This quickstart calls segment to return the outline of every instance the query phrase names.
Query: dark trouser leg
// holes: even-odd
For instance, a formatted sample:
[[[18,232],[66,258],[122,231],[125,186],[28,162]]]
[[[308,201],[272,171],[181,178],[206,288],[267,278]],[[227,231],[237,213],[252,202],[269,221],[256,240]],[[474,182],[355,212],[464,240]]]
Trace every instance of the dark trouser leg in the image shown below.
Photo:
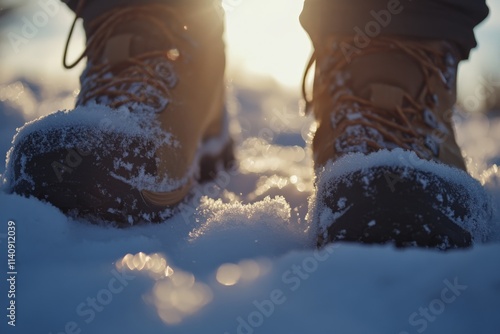
[[[488,16],[488,8],[484,0],[420,0],[416,1],[406,0],[306,0],[300,20],[303,26],[312,38],[316,40],[325,34],[359,34],[359,30],[370,38],[380,35],[398,35],[421,38],[449,40],[455,42],[459,48],[464,59],[468,57],[470,50],[477,45],[474,35],[473,28]]]

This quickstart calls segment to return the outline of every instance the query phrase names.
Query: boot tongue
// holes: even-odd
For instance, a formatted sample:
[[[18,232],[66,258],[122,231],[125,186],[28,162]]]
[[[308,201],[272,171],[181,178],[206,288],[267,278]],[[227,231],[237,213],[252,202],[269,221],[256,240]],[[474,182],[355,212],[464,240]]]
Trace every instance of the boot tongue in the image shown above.
[[[135,57],[148,52],[167,50],[171,49],[171,41],[167,41],[165,37],[158,34],[154,33],[155,29],[152,25],[145,21],[136,21],[131,23],[126,23],[115,28],[113,33],[107,40],[101,57],[112,66],[114,66],[132,57]]]
[[[107,41],[102,57],[107,62],[112,66],[113,66],[130,58],[132,55],[131,49],[132,41],[135,35],[131,34],[120,34],[112,37]]]
[[[409,57],[403,54],[395,52],[384,52],[375,54],[365,55],[355,58],[346,68],[350,75],[350,79],[351,87],[356,95],[360,97],[371,101],[376,106],[385,109],[394,109],[395,106],[402,106],[404,94],[408,94],[417,100],[423,85],[424,77],[418,63],[417,63]]]

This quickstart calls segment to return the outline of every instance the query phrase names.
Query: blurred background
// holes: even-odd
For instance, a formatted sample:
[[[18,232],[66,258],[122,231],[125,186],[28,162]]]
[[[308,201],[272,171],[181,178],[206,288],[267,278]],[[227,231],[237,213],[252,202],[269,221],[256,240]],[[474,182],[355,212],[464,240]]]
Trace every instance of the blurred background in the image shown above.
[[[226,10],[227,30],[226,36],[229,60],[229,76],[235,80],[245,82],[257,76],[269,78],[290,89],[298,90],[304,66],[311,51],[310,43],[298,20],[303,0],[223,0],[223,5]],[[78,77],[81,67],[70,71],[64,71],[61,65],[62,53],[73,15],[64,4],[57,2],[59,6],[45,16],[47,20],[39,12],[44,10],[38,0],[0,0],[0,36],[1,40],[0,57],[1,85],[17,77],[27,77],[42,84],[56,88],[78,89]],[[497,94],[482,94],[478,89],[483,86],[494,85],[500,73],[499,59],[500,53],[500,0],[489,0],[490,15],[476,30],[479,47],[473,51],[469,61],[462,63],[460,70],[460,99],[468,111],[476,112],[491,108]],[[83,34],[80,21],[71,48],[71,55],[77,56],[84,46]],[[27,21],[32,22],[36,23],[35,30],[28,35],[23,30]],[[489,95],[478,103],[473,103],[467,95]],[[38,110],[33,113],[45,112],[47,110]]]
[[[48,12],[41,6],[48,0],[0,0],[0,153],[2,157],[9,147],[16,128],[25,122],[59,109],[71,109],[78,91],[78,78],[85,62],[72,70],[64,70],[62,66],[63,49],[74,14],[63,4],[54,0],[57,5]],[[226,36],[229,62],[228,67],[228,76],[234,87],[254,93],[245,95],[243,99],[237,97],[244,108],[256,109],[255,115],[247,113],[248,123],[262,116],[263,109],[282,108],[296,109],[299,118],[301,77],[307,60],[311,53],[311,45],[298,20],[304,0],[223,0],[227,24]],[[498,114],[500,107],[500,0],[489,0],[490,16],[475,30],[479,46],[472,53],[470,59],[460,64],[459,81],[459,101],[462,109],[470,113],[483,113]],[[83,30],[79,21],[70,49],[70,59],[75,59],[84,48]],[[25,28],[32,22],[35,29]],[[246,130],[250,131],[251,125],[247,125]]]

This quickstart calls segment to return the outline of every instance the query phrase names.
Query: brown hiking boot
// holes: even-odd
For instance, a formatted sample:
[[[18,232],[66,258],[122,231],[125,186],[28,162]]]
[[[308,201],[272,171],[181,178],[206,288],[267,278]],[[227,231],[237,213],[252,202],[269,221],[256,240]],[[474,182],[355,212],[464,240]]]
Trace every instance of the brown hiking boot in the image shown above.
[[[225,85],[224,81],[225,53],[223,39],[223,20],[220,9],[210,4],[204,5],[177,5],[151,4],[130,6],[113,9],[90,23],[86,50],[75,64],[65,66],[70,68],[87,55],[87,66],[81,77],[81,89],[75,110],[52,114],[25,126],[18,132],[8,163],[8,181],[11,191],[45,200],[65,211],[96,221],[108,221],[121,225],[163,220],[173,214],[173,208],[186,197],[195,181],[215,175],[216,169],[228,164],[232,158],[231,142],[227,130],[227,121],[224,105]]]
[[[488,217],[490,210],[487,198],[480,185],[465,172],[465,164],[455,138],[451,120],[456,97],[456,77],[458,54],[452,45],[443,41],[429,41],[383,37],[372,40],[365,49],[352,48],[352,37],[330,37],[326,42],[315,41],[315,53],[308,68],[316,61],[313,100],[309,103],[319,124],[313,141],[314,160],[318,172],[316,202],[310,213],[318,227],[318,247],[333,241],[351,241],[367,243],[381,243],[392,242],[401,247],[413,245],[444,249],[470,246],[473,239],[483,238],[485,232],[480,223]]]

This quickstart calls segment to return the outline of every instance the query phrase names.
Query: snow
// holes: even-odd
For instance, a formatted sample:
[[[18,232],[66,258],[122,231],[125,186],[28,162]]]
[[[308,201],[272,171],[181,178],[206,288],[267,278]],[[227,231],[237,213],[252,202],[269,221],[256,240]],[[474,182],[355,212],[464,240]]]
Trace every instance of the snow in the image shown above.
[[[416,170],[423,173],[418,176],[417,182],[421,183],[424,190],[429,183],[440,184],[439,178],[467,191],[467,195],[460,195],[459,200],[466,202],[468,215],[464,218],[460,218],[453,210],[451,200],[450,207],[440,207],[452,221],[456,221],[461,227],[470,232],[475,241],[487,240],[495,227],[491,220],[493,203],[491,197],[484,189],[480,182],[470,176],[464,171],[437,162],[420,159],[415,153],[398,148],[391,150],[381,150],[375,153],[367,155],[360,153],[349,153],[335,161],[328,162],[326,166],[317,171],[318,176],[316,182],[319,193],[323,193],[324,189],[328,189],[331,180],[337,180],[357,171],[362,171],[366,174],[362,180],[369,191],[370,179],[373,175],[373,170],[377,167],[383,166],[387,168],[399,167],[404,168],[397,174],[402,176]],[[325,230],[337,219],[345,213],[347,209],[337,212],[333,212],[319,200],[310,201],[310,217],[321,217],[320,222],[321,230]],[[448,192],[447,196],[456,196]],[[345,202],[339,208],[345,207]],[[439,192],[438,197],[443,195]]]
[[[34,200],[2,194],[0,200],[11,207],[8,214],[2,213],[2,222],[15,217],[18,239],[18,315],[16,332],[59,333],[73,321],[85,333],[135,333],[139,331],[150,333],[170,332],[185,333],[284,333],[331,333],[333,328],[342,333],[416,333],[426,325],[429,333],[456,333],[489,332],[499,325],[497,316],[499,275],[496,257],[500,247],[496,244],[479,246],[472,250],[446,253],[417,250],[396,251],[390,247],[339,245],[320,251],[305,249],[283,236],[280,228],[263,231],[268,225],[245,227],[246,217],[226,220],[225,232],[220,225],[213,233],[226,232],[221,236],[205,234],[206,239],[191,239],[185,234],[189,229],[179,220],[164,225],[132,228],[125,230],[105,229],[68,220],[54,208]],[[159,258],[158,253],[164,254],[172,278],[179,274],[179,284],[170,278],[156,279],[141,271],[133,270],[121,275],[117,268],[127,254],[136,255],[141,251],[153,258]],[[232,285],[220,284],[216,274],[229,263],[236,267],[250,267],[249,273]],[[195,306],[179,304],[175,300],[176,295],[196,300]],[[241,213],[259,214],[259,209],[241,208]],[[461,288],[454,292],[448,288],[450,284]],[[174,309],[181,314],[180,319],[172,316]],[[424,316],[425,308],[429,309],[429,320]],[[91,308],[93,298],[98,311]],[[257,219],[251,221],[252,225],[260,225]],[[413,315],[413,325],[407,320]],[[22,210],[29,205],[30,211]]]
[[[254,127],[244,126],[243,122],[255,116],[246,103],[250,89],[234,86],[232,95],[241,106],[235,116],[240,126],[238,148],[239,168],[220,175],[213,183],[197,186],[194,197],[179,214],[163,224],[119,229],[101,227],[70,219],[50,205],[34,199],[0,193],[0,249],[6,254],[7,221],[16,222],[16,327],[10,327],[4,314],[1,323],[2,333],[129,333],[317,333],[493,333],[500,327],[497,312],[500,306],[500,268],[497,264],[500,250],[499,213],[495,212],[490,240],[471,249],[450,252],[416,249],[397,250],[390,246],[370,246],[347,244],[332,245],[322,250],[315,250],[315,229],[306,219],[307,201],[313,190],[313,173],[307,141],[311,120],[292,113],[263,108],[278,103],[255,89],[252,101],[263,118],[282,120],[278,127],[261,120]],[[500,133],[500,120],[495,118],[479,121],[472,117],[458,123],[458,132],[462,133],[471,172],[484,185],[496,205],[500,199],[500,172],[495,164],[500,156],[498,141],[485,152],[479,148],[492,140],[488,135]],[[384,153],[370,163],[418,162],[410,153],[400,151],[394,156]],[[466,182],[463,174],[439,165],[416,164],[461,182]],[[366,164],[366,158],[351,155],[337,167],[344,172]],[[297,108],[296,97],[285,92],[274,92],[282,95],[287,108]],[[2,312],[6,314],[6,285],[2,284]],[[474,183],[466,183],[471,190],[479,187]]]
[[[99,152],[105,157],[110,143],[116,143],[121,145],[121,150],[125,152],[123,158],[129,153],[138,153],[129,149],[138,145],[146,145],[153,142],[155,147],[166,146],[174,147],[176,143],[171,134],[162,130],[154,118],[154,112],[149,112],[145,110],[132,114],[127,107],[123,106],[116,110],[91,102],[84,106],[80,106],[71,111],[61,110],[34,120],[27,123],[19,129],[13,140],[13,145],[18,144],[33,134],[52,133],[53,129],[58,129],[57,135],[62,139],[55,144],[52,140],[45,139],[36,142],[32,137],[30,144],[34,152],[42,153],[50,149],[68,149],[68,153],[73,152],[80,158],[94,152],[99,148]],[[113,176],[139,189],[147,189],[161,191],[169,191],[178,188],[186,183],[191,174],[180,180],[175,180],[164,177],[160,183],[156,176],[148,174],[143,167],[137,166],[137,174],[129,178],[124,178],[117,175]],[[7,188],[11,188],[15,185],[10,184],[14,169],[11,165],[15,159],[12,151],[8,151],[6,171]],[[130,171],[130,166],[120,158],[114,160],[115,168],[123,168]],[[22,169],[20,179],[30,180]],[[148,158],[153,158],[154,150],[146,150],[152,156]],[[29,153],[20,160],[30,159]],[[128,136],[115,135],[123,133]],[[76,153],[73,147],[77,147]],[[56,147],[57,143],[61,147]]]
[[[417,249],[398,250],[390,246],[370,246],[338,243],[321,250],[314,249],[316,228],[307,221],[308,200],[313,191],[314,172],[311,163],[309,130],[314,128],[310,118],[301,117],[297,95],[275,88],[271,92],[240,84],[233,87],[231,97],[237,123],[230,126],[237,135],[238,168],[219,175],[215,182],[197,186],[193,197],[179,214],[163,224],[139,226],[123,229],[108,228],[70,219],[52,206],[34,199],[0,192],[0,248],[3,283],[7,275],[7,223],[13,220],[16,230],[16,328],[7,325],[6,284],[0,285],[1,304],[0,333],[180,333],[218,333],[222,334],[249,333],[495,333],[500,327],[500,268],[497,261],[500,248],[500,214],[496,206],[490,226],[491,231],[487,243],[478,242],[472,249],[447,252]],[[470,173],[483,185],[494,204],[500,203],[500,119],[482,116],[457,118],[459,139],[465,150]],[[22,104],[12,104],[8,98],[2,102],[2,123],[13,134],[19,114],[30,115]],[[464,174],[438,165],[417,163],[418,168],[426,168],[463,183],[474,192],[478,184],[467,180]],[[396,157],[384,152],[372,159],[371,164],[406,161],[409,166],[420,160],[405,152],[398,152]],[[330,173],[349,173],[350,164],[360,166],[368,163],[362,156],[350,155]],[[338,205],[346,208],[350,205],[342,200]],[[63,93],[59,98],[66,101],[68,97]],[[25,94],[31,88],[24,84]]]

